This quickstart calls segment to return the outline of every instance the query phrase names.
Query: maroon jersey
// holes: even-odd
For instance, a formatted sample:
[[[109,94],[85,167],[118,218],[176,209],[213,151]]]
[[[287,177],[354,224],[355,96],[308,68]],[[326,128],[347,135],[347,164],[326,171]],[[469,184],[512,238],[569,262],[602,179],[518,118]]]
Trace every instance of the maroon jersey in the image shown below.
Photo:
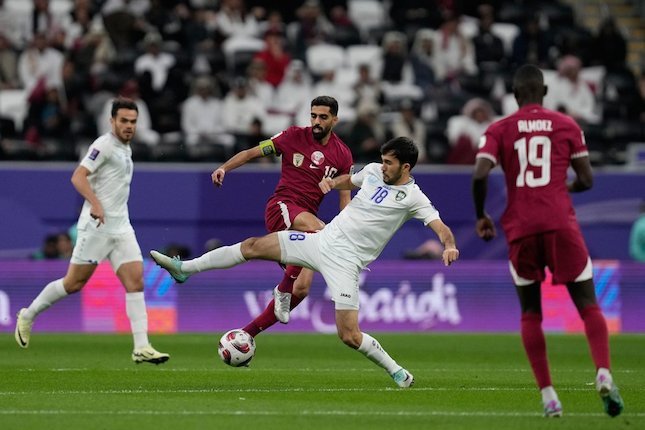
[[[500,166],[504,172],[508,194],[507,199],[507,206],[500,221],[509,241],[539,233],[568,227],[571,222],[576,222],[574,209],[566,186],[567,172],[571,159],[588,155],[582,131],[571,117],[546,109],[536,103],[522,107],[515,113],[490,125],[481,139],[477,156],[489,159]]]
[[[282,154],[282,164],[280,180],[270,200],[277,199],[292,202],[316,215],[324,195],[318,185],[321,180],[326,177],[332,178],[342,174],[347,174],[352,171],[353,163],[351,152],[338,136],[332,132],[326,146],[322,144],[313,138],[312,127],[297,127],[293,126],[274,136],[270,139],[273,149],[266,141],[261,143],[264,152],[273,150],[278,154]]]

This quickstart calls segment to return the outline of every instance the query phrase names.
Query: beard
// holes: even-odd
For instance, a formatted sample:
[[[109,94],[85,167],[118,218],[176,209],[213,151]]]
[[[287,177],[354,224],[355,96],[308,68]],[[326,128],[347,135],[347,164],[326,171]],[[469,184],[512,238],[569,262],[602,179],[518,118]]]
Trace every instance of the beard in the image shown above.
[[[329,133],[329,129],[326,129],[322,127],[316,126],[317,127],[312,127],[312,131],[313,137],[315,140],[320,141]]]

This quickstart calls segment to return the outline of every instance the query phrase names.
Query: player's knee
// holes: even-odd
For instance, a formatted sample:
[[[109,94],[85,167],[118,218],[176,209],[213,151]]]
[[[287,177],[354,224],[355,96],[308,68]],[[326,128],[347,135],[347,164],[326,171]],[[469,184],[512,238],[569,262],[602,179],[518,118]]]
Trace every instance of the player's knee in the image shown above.
[[[241,243],[241,252],[244,258],[248,260],[256,258],[259,254],[259,249],[258,244],[259,238],[255,237],[252,237],[245,240]]]
[[[302,281],[296,280],[296,281],[293,286],[292,294],[296,297],[303,299],[307,296],[311,286],[311,282],[307,281]]]
[[[87,284],[87,279],[67,279],[66,277],[63,281],[63,285],[65,290],[67,294],[73,294],[78,292]]]

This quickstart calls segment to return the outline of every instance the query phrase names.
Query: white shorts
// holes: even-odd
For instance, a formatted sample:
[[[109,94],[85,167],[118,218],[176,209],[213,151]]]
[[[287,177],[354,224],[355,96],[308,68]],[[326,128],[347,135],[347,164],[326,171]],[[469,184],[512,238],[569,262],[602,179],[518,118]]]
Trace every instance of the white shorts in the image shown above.
[[[337,310],[359,310],[359,279],[360,267],[354,263],[344,260],[333,254],[322,252],[320,244],[320,235],[316,233],[307,233],[292,231],[282,231],[277,233],[279,238],[282,258],[281,263],[305,267],[321,273],[327,284],[332,294],[332,299]]]
[[[142,253],[133,230],[118,234],[101,232],[99,227],[89,224],[84,229],[79,229],[76,244],[71,259],[71,263],[76,264],[97,264],[107,258],[110,262],[115,273],[121,265],[125,263],[137,261],[143,261],[142,257]]]

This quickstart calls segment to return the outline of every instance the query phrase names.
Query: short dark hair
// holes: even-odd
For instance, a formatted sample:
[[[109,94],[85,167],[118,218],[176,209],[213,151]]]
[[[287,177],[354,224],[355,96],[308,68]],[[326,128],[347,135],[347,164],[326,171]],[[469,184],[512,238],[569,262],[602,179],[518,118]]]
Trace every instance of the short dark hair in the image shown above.
[[[138,112],[138,108],[135,102],[131,99],[123,97],[119,97],[114,99],[112,103],[111,114],[111,118],[116,118],[119,109],[125,109],[134,110]]]
[[[311,103],[311,107],[318,106],[325,106],[329,107],[330,111],[333,116],[337,116],[338,112],[338,103],[336,99],[330,96],[319,96],[314,98]]]
[[[530,64],[525,64],[516,71],[513,78],[513,91],[521,97],[541,97],[545,95],[544,77],[542,71],[537,66]]]
[[[381,146],[381,154],[385,155],[389,153],[393,153],[394,157],[398,159],[401,164],[410,163],[410,170],[416,165],[419,153],[416,145],[412,139],[405,137],[398,137],[390,140]]]

